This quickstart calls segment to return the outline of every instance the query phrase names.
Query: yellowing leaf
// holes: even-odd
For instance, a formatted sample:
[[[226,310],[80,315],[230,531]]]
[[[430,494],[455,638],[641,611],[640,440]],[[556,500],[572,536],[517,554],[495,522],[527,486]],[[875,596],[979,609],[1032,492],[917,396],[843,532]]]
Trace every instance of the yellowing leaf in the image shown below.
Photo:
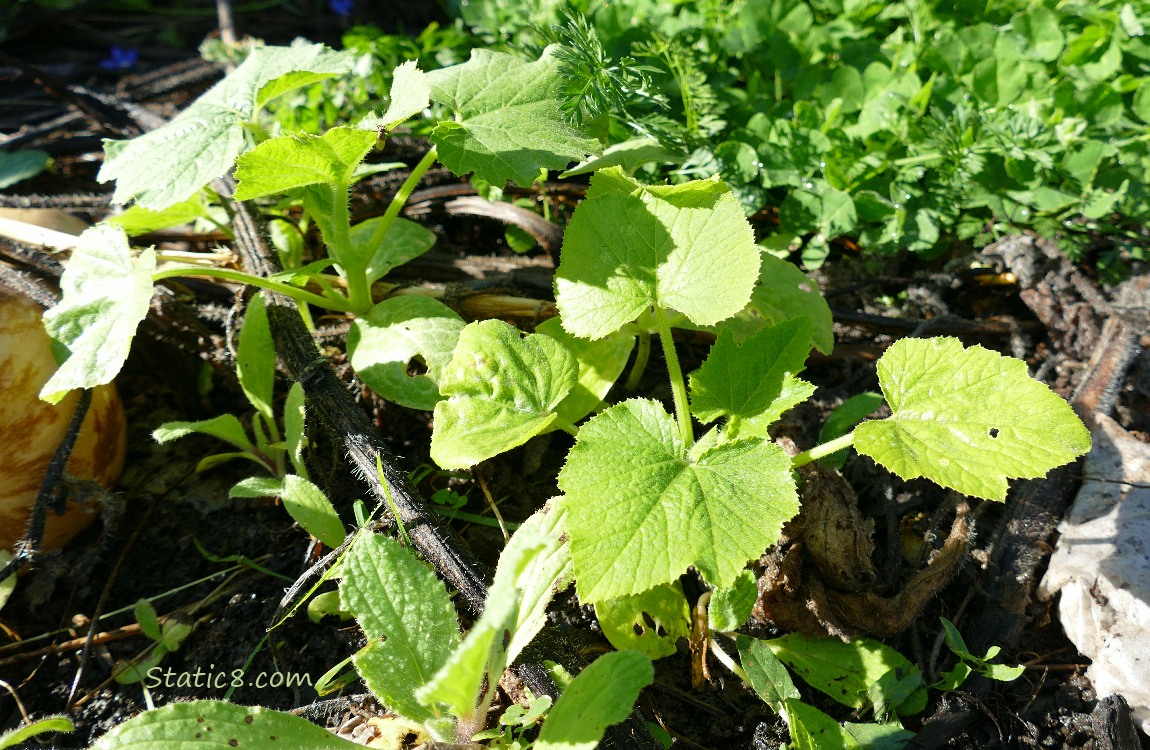
[[[501,321],[491,320],[468,325],[461,333],[450,363],[440,375],[440,393],[448,398],[435,406],[431,456],[441,467],[451,469],[466,468],[519,445],[550,427],[557,418],[556,409],[574,386],[578,371],[574,357],[555,340],[541,334],[522,336],[518,330]]]
[[[1004,501],[1008,478],[1034,478],[1087,452],[1091,444],[1090,433],[1064,400],[1027,374],[1025,362],[995,353],[976,345],[966,348],[955,338],[903,339],[889,348],[878,363],[879,383],[893,413],[888,419],[861,423],[855,431],[854,447],[906,480],[923,476],[943,486],[975,497]]]
[[[575,212],[565,234],[560,266],[556,274],[556,297],[565,329],[576,336],[597,339],[619,330],[653,305],[681,312],[696,325],[711,325],[734,315],[746,306],[759,271],[759,251],[739,203],[727,187],[716,180],[700,180],[672,186],[642,186],[625,176],[619,168],[611,168],[595,174],[586,198]]]

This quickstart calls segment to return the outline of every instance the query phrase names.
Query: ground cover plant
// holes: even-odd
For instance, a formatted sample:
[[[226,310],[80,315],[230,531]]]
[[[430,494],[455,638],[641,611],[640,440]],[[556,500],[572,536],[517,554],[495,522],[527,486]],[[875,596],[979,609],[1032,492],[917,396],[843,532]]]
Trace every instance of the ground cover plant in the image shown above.
[[[664,164],[694,176],[721,174],[750,214],[769,208],[777,225],[770,242],[777,249],[800,248],[807,267],[822,264],[837,236],[850,236],[865,252],[943,254],[956,242],[986,243],[1005,233],[1027,228],[1053,238],[1077,258],[1103,233],[1115,244],[1094,260],[1119,275],[1123,251],[1144,257],[1143,225],[1147,216],[1144,130],[1150,118],[1150,79],[1145,78],[1147,10],[1138,3],[991,2],[959,13],[932,3],[826,2],[663,3],[635,0],[603,6],[574,2],[587,21],[564,16],[566,4],[486,1],[458,3],[458,13],[492,44],[524,45],[543,36],[564,42],[568,105],[608,131],[611,146],[599,163]]]
[[[692,28],[691,4],[641,42],[626,41],[635,59],[579,71],[578,63],[610,46],[608,14],[534,17],[555,26],[534,59],[485,49],[426,74],[412,61],[390,66],[387,102],[355,101],[379,111],[343,125],[315,115],[313,90],[351,71],[355,57],[316,45],[255,47],[236,69],[168,123],[132,140],[108,140],[101,179],[115,182],[116,200],[136,206],[84,234],[62,277],[63,301],[45,317],[48,329],[69,354],[41,395],[50,400],[113,380],[160,283],[179,278],[207,278],[264,289],[249,299],[236,354],[236,373],[252,413],[250,432],[234,414],[155,426],[161,443],[200,432],[235,448],[200,461],[200,471],[240,458],[261,469],[231,489],[236,497],[277,497],[305,531],[333,550],[322,578],[339,584],[317,609],[354,617],[368,644],[350,657],[356,675],[417,741],[523,748],[594,747],[610,725],[623,721],[654,674],[651,661],[676,653],[680,637],[690,640],[693,663],[705,673],[709,653],[784,720],[792,747],[902,747],[913,735],[903,724],[926,708],[928,689],[955,690],[971,675],[1012,680],[1022,669],[994,663],[996,647],[977,657],[948,620],[938,630],[959,662],[930,686],[919,667],[877,639],[750,634],[745,627],[761,595],[757,560],[781,541],[818,485],[812,466],[842,467],[850,448],[905,480],[924,478],[951,492],[991,501],[1005,500],[1009,479],[1039,477],[1087,452],[1091,435],[1065,401],[1028,375],[1025,362],[947,337],[905,339],[888,346],[877,363],[879,393],[861,394],[830,417],[815,447],[791,450],[773,437],[786,412],[809,401],[816,388],[801,377],[812,351],[829,355],[835,345],[830,310],[808,275],[776,255],[799,238],[807,266],[818,265],[831,239],[925,222],[930,205],[899,205],[859,220],[874,184],[901,184],[891,165],[911,152],[892,140],[857,190],[834,187],[827,165],[795,172],[815,184],[766,184],[764,160],[802,153],[793,140],[735,143],[716,113],[736,111],[712,86],[696,42],[733,21],[720,9]],[[347,359],[362,383],[388,402],[432,415],[430,458],[445,472],[468,470],[548,434],[566,455],[556,479],[559,495],[518,528],[501,555],[483,607],[463,633],[449,590],[419,557],[390,495],[349,530],[307,469],[304,370],[281,404],[275,394],[276,356],[266,310],[272,294],[296,300],[304,325],[332,312],[348,320]],[[586,194],[567,222],[554,283],[556,316],[528,331],[497,318],[469,321],[429,293],[388,285],[388,273],[431,249],[435,235],[400,214],[422,178],[438,163],[496,197],[502,185],[530,186],[553,172],[588,173]],[[218,701],[193,701],[150,710],[108,732],[94,747],[167,747],[173,741],[273,747],[285,736],[303,748],[355,746],[292,714]],[[572,677],[556,669],[557,695],[533,695],[492,714],[501,677],[545,626],[547,607],[570,585],[615,648]],[[127,237],[195,220],[232,233],[239,200],[262,211],[283,272],[262,275],[150,249],[134,251]],[[357,181],[395,169],[374,156],[402,125],[428,134],[430,144],[380,216],[354,222],[348,204]],[[890,136],[890,131],[836,133],[829,103],[803,89],[801,74],[775,72],[775,90],[819,104],[768,115],[754,127],[823,134],[833,151]],[[782,9],[830,36],[830,48],[865,35],[850,23],[893,22],[894,14],[856,8],[836,27],[797,5]],[[1083,186],[1082,201],[1116,196],[1105,212],[1109,222],[1136,208],[1137,189],[1100,183]],[[181,645],[146,604],[136,612],[143,632],[156,642],[146,668]],[[695,367],[686,366],[673,331],[695,332],[714,345]],[[778,233],[758,238],[749,219],[769,200],[780,202]],[[663,400],[636,392],[655,378],[648,354],[657,338],[666,375]],[[649,90],[671,74],[681,99],[682,123]],[[897,246],[929,255],[957,224],[939,220],[935,240]],[[816,707],[815,693],[856,712],[844,723]],[[740,34],[762,33],[766,21],[739,5]],[[301,239],[310,231],[320,236],[327,257],[304,259]],[[1137,59],[1129,12],[1115,44]],[[950,157],[915,154],[900,166],[945,165]],[[993,162],[1004,142],[966,147]],[[1020,224],[994,206],[993,232]],[[727,156],[745,157],[751,167],[733,176]],[[945,38],[945,23],[924,15],[924,27]],[[381,533],[367,515],[389,521],[397,540]],[[1037,20],[1011,9],[1010,24],[1045,23]],[[968,217],[984,207],[951,197]],[[498,5],[480,3],[464,14],[496,12]],[[1078,202],[1056,217],[1088,215]],[[734,56],[752,68],[750,43]],[[874,241],[867,248],[886,253],[896,244]],[[276,108],[296,96],[301,109]],[[891,115],[910,117],[904,101]]]

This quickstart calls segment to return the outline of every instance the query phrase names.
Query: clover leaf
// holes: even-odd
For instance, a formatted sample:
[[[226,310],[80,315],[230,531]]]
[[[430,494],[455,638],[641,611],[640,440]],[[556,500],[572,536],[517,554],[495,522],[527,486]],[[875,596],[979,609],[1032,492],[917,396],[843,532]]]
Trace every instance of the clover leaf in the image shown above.
[[[577,336],[596,339],[617,331],[652,306],[676,310],[698,325],[711,325],[734,315],[747,305],[760,266],[759,251],[737,198],[718,180],[700,180],[672,186],[641,186],[615,167],[595,174],[586,198],[573,215],[564,237],[560,266],[556,274],[556,297],[565,329]]]
[[[433,99],[451,109],[457,119],[440,121],[432,132],[431,140],[437,146],[441,162],[458,175],[474,173],[476,177],[499,187],[511,180],[520,185],[529,185],[538,177],[541,168],[559,170],[599,150],[599,143],[568,123],[563,116],[559,91],[563,83],[559,63],[553,55],[554,48],[548,47],[538,61],[527,62],[509,54],[480,49],[473,50],[469,62],[428,73]]]
[[[676,580],[690,566],[697,568],[711,585],[731,587],[744,565],[777,539],[783,523],[795,515],[799,506],[788,458],[779,446],[757,439],[721,442],[705,439],[688,449],[673,418],[656,402],[638,399],[623,402],[595,416],[580,429],[577,441],[557,481],[566,495],[567,522],[579,598],[587,604],[639,593],[655,586]]]
[[[976,346],[965,348],[957,339],[947,337],[930,339],[904,339],[892,345],[878,362],[879,383],[893,414],[885,420],[863,422],[855,431],[854,447],[904,479],[923,476],[941,485],[975,497],[1004,501],[1008,478],[1034,478],[1087,452],[1091,444],[1090,433],[1062,398],[1028,376],[1025,363]]]
[[[451,360],[440,376],[440,393],[448,398],[435,406],[431,458],[444,469],[466,468],[519,445],[550,427],[559,418],[554,411],[576,384],[578,372],[576,361],[558,342],[542,334],[530,334],[523,338],[518,330],[501,321],[490,320],[470,324],[462,330]]]

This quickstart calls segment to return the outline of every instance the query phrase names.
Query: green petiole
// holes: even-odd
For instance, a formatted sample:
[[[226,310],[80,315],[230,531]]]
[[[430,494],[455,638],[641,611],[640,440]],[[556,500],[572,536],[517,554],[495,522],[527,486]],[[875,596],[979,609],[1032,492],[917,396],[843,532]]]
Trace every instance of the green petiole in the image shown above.
[[[655,312],[657,330],[663,350],[671,383],[675,410],[680,432],[686,446],[691,446],[694,442],[694,435],[688,403],[686,388],[679,360],[676,353],[669,323],[663,309],[656,307]]]
[[[796,468],[851,446],[854,442],[854,431],[835,439],[822,444],[804,452],[800,453],[793,457],[792,462],[792,467]]]
[[[305,302],[338,312],[350,312],[353,308],[348,300],[339,296],[325,297],[303,290],[298,287],[242,272],[229,269],[193,266],[178,266],[157,271],[151,275],[153,283],[169,278],[188,277],[205,277],[216,278],[254,286],[283,294],[300,302]]]

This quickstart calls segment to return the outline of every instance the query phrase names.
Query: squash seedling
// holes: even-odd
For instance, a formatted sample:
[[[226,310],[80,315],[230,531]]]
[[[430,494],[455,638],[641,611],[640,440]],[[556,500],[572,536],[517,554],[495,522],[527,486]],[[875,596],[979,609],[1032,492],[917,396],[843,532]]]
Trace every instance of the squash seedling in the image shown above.
[[[358,316],[347,341],[352,365],[365,383],[388,400],[415,408],[431,409],[439,399],[437,381],[464,323],[454,311],[434,299],[411,295],[375,302],[371,286],[395,267],[429,250],[435,235],[398,215],[424,174],[438,161],[459,175],[470,174],[490,184],[531,184],[543,169],[559,169],[598,150],[599,143],[565,121],[557,92],[562,84],[557,60],[549,48],[538,61],[526,62],[507,54],[477,50],[467,63],[424,75],[412,62],[395,68],[388,110],[350,127],[335,127],[320,135],[289,135],[271,138],[258,117],[266,103],[290,90],[347,71],[352,57],[317,45],[257,48],[236,70],[169,123],[132,141],[108,141],[100,181],[116,180],[115,201],[178,217],[207,215],[199,191],[235,166],[237,200],[284,199],[303,205],[309,221],[318,227],[329,257],[266,279],[229,268],[176,264],[157,269],[155,252],[147,250],[134,259],[122,231],[105,225],[93,229],[77,251],[92,261],[65,271],[85,280],[84,291],[66,295],[56,314],[64,320],[78,321],[89,304],[104,307],[111,322],[80,337],[77,330],[58,339],[73,352],[69,364],[41,393],[45,398],[110,380],[123,362],[114,356],[97,357],[99,350],[123,351],[147,309],[152,283],[178,276],[205,276],[280,292],[303,304]],[[391,131],[435,101],[454,116],[437,122],[430,136],[434,147],[417,163],[382,215],[353,225],[347,203],[354,181],[374,168],[361,162]],[[109,294],[100,267],[117,272],[119,296]],[[407,375],[412,359],[426,364],[426,374]]]

